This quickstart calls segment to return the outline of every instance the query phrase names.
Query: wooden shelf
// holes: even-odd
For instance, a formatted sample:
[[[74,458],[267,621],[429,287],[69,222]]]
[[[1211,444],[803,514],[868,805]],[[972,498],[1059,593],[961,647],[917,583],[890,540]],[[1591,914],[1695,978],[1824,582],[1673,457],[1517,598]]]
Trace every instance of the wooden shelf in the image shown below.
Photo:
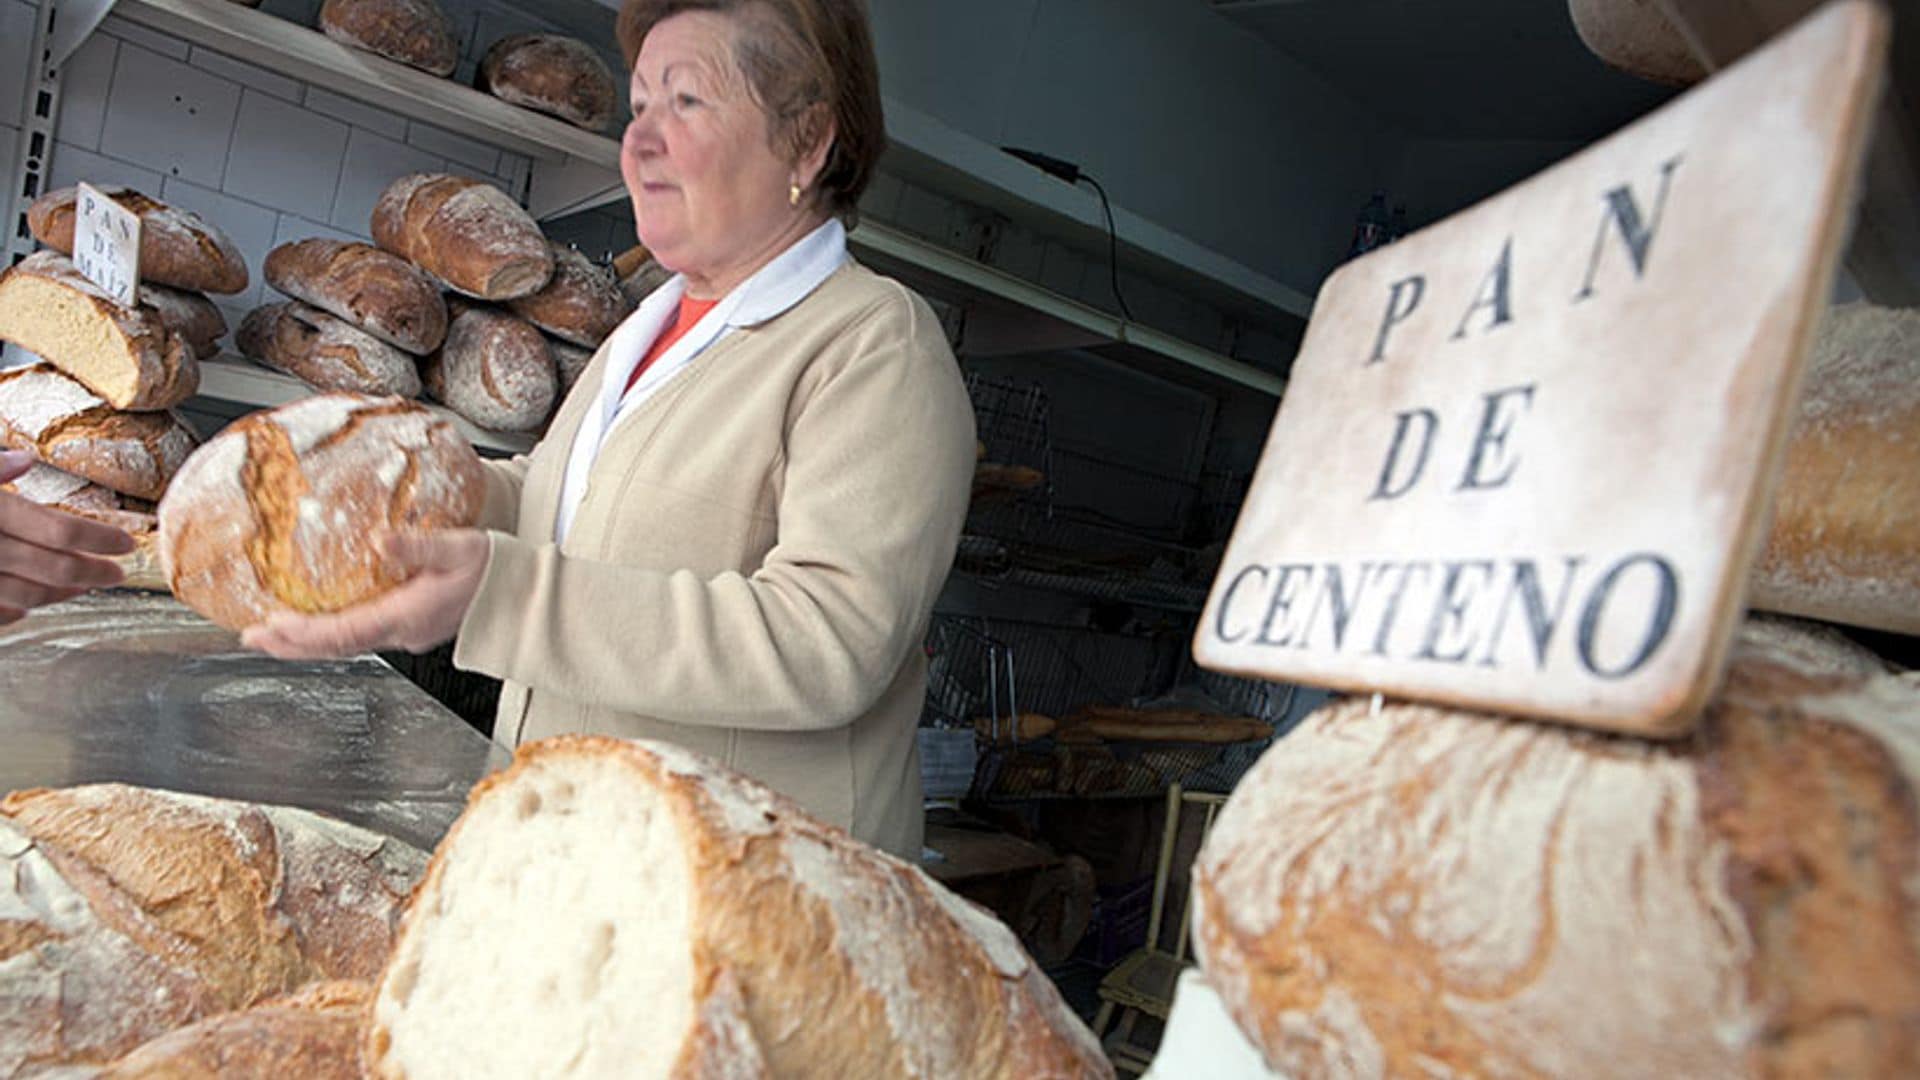
[[[259,408],[271,408],[311,396],[318,391],[298,379],[260,366],[242,357],[224,353],[201,363],[201,382],[198,397]],[[535,435],[490,431],[479,427],[439,405],[421,401],[429,410],[450,421],[475,447],[511,454],[528,452],[537,440]]]

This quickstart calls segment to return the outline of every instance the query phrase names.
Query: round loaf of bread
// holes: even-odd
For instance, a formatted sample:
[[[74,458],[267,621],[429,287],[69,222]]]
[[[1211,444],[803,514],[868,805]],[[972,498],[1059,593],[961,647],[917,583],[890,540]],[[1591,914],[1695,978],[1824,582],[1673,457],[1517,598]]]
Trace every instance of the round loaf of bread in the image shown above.
[[[182,468],[158,508],[161,557],[175,596],[219,625],[238,631],[276,612],[328,613],[374,598],[400,583],[403,577],[385,565],[376,548],[378,535],[389,530],[424,530],[468,526],[477,520],[486,490],[479,458],[448,421],[412,401],[326,393],[242,418],[201,447]]]
[[[182,289],[223,294],[243,293],[250,281],[243,255],[223,231],[191,212],[166,205],[138,191],[115,185],[95,185],[101,192],[141,219],[139,271],[143,280]],[[27,210],[28,228],[36,240],[66,255],[72,255],[78,187],[68,187],[48,192],[34,201]]]
[[[855,841],[764,786],[669,744],[593,736],[562,736],[521,747],[511,768],[482,781],[431,861],[376,991],[366,1057],[371,1076],[417,1080],[535,1077],[907,1077],[997,1080],[1112,1078],[1113,1071],[1095,1040],[1006,926],[911,865]]]
[[[384,190],[371,215],[371,233],[377,245],[408,260],[461,294],[484,300],[505,300],[534,293],[546,284],[554,269],[548,242],[531,216],[500,189],[476,180],[444,174],[420,173],[399,177]]]
[[[552,244],[555,270],[547,285],[533,294],[507,301],[508,309],[552,335],[587,348],[597,348],[633,309],[633,302],[628,299],[611,271],[597,266],[576,249]]]
[[[505,101],[562,118],[575,125],[596,132],[606,129],[616,107],[619,87],[606,63],[588,44],[573,38],[554,34],[522,33],[502,37],[489,48],[476,71],[475,86]]]
[[[1920,310],[1886,308],[1862,303],[1832,308],[1819,331],[1776,494],[1770,533],[1752,576],[1748,603],[1752,607],[1907,634],[1920,634]]]
[[[414,357],[326,312],[298,301],[266,304],[247,314],[234,338],[242,354],[300,379],[319,390],[416,397],[421,389],[418,365]]]
[[[266,282],[281,293],[319,308],[392,345],[418,356],[429,353],[443,342],[448,318],[445,301],[437,285],[427,274],[397,256],[364,243],[314,238],[279,245],[270,252],[265,263]]]
[[[319,28],[330,38],[442,77],[451,74],[457,65],[460,41],[450,18],[434,0],[325,0],[318,15]]]
[[[1676,1077],[1909,1075],[1920,1054],[1920,725],[1920,685],[1777,628],[1741,631],[1724,685],[1690,738],[1668,744],[1414,705],[1347,701],[1321,710],[1272,747],[1235,790],[1195,863],[1193,930],[1205,975],[1271,1067],[1287,1075]]]
[[[139,290],[140,306],[154,311],[169,330],[188,344],[197,359],[204,360],[219,352],[218,341],[229,331],[225,319],[219,308],[203,294],[143,281]]]
[[[533,431],[548,419],[559,390],[555,365],[543,334],[527,322],[498,309],[454,303],[455,314],[442,349],[422,363],[422,379],[429,395],[482,428],[500,431]]]
[[[400,908],[427,861],[422,853],[397,841],[302,810],[214,799],[116,784],[13,792],[0,802],[0,1077],[84,1075],[164,1032],[289,992],[318,979],[372,980],[386,964]],[[183,1075],[304,1076],[304,1072],[251,1071],[237,1070]]]

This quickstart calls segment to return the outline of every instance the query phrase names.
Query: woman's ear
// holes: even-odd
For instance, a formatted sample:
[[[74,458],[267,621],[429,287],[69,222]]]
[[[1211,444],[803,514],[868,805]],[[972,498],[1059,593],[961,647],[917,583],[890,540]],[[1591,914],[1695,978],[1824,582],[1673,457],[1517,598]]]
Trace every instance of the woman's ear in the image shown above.
[[[804,189],[811,191],[825,167],[837,134],[837,127],[830,109],[825,103],[817,102],[807,107],[798,124],[800,153],[795,163],[795,172],[798,184]]]

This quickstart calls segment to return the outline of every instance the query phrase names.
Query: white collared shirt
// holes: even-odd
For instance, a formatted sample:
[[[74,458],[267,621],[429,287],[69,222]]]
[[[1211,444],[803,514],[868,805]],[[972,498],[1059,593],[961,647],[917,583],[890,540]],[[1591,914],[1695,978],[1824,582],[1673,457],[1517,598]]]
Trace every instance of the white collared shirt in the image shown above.
[[[611,335],[597,403],[587,410],[570,450],[555,527],[555,541],[564,543],[587,487],[588,478],[608,433],[731,328],[756,326],[782,313],[807,296],[847,260],[846,232],[838,220],[830,218],[729,292],[683,336],[667,348],[628,390],[627,380],[653,343],[673,322],[685,289],[685,278],[678,274],[656,289]]]

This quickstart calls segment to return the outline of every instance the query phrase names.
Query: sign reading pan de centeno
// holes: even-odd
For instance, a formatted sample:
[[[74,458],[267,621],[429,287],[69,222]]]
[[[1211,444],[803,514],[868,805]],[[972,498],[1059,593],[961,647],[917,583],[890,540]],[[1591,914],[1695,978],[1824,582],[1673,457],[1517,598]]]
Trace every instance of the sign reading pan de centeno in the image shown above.
[[[1325,285],[1194,643],[1202,665],[1247,675],[1413,697],[1650,735],[1684,732],[1715,685],[1739,609],[1811,335],[1828,293],[1886,47],[1887,19],[1871,3],[1833,3],[1772,43],[1651,116],[1510,191],[1338,270]]]

